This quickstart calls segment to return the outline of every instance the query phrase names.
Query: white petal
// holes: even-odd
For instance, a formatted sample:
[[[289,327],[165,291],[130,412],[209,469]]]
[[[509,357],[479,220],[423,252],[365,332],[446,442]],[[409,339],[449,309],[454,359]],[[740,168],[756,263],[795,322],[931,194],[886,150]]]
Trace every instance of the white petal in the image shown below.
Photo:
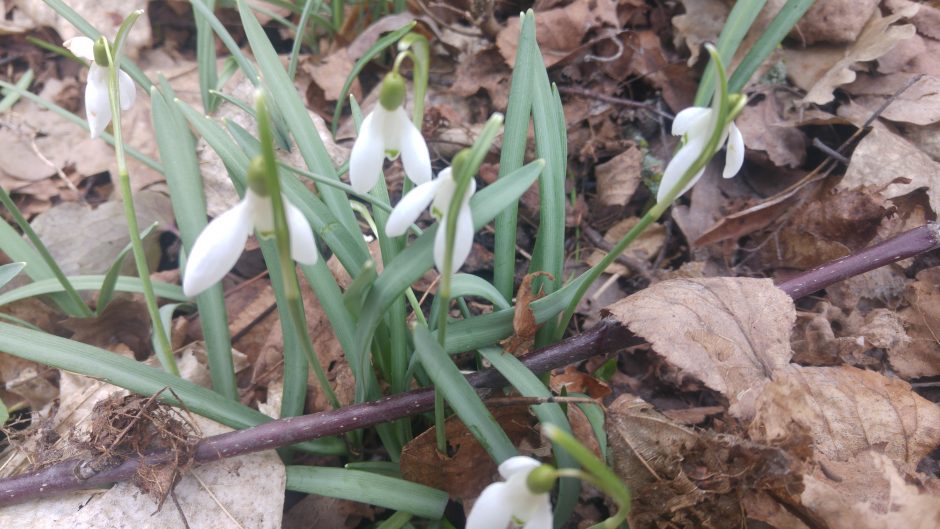
[[[386,151],[385,154],[389,160],[395,160],[399,155],[401,150],[407,127],[411,122],[403,107],[399,107],[394,110],[388,111],[379,104],[374,111],[377,115],[376,123],[382,136]]]
[[[374,187],[380,175],[385,155],[385,146],[379,130],[375,123],[375,112],[368,115],[362,122],[358,136],[354,144],[350,155],[349,170],[350,183],[354,190],[360,193],[366,193]]]
[[[500,474],[504,479],[508,479],[515,474],[522,472],[527,474],[542,464],[542,463],[535,459],[525,456],[515,456],[507,459],[499,465],[498,469]]]
[[[401,143],[401,157],[406,175],[416,184],[421,184],[430,180],[432,176],[430,155],[427,144],[420,131],[410,120],[406,120],[402,133],[403,135]]]
[[[704,139],[700,138],[689,142],[678,151],[667,166],[662,177],[657,195],[657,202],[662,201],[667,193],[680,181],[685,173],[692,165],[704,149]],[[704,168],[696,174],[676,197],[677,198],[686,192],[699,180],[704,172]]]
[[[728,140],[725,165],[723,172],[723,178],[730,178],[736,175],[743,165],[745,150],[743,136],[739,129],[732,122],[730,125],[729,139]]]
[[[88,37],[82,36],[77,36],[64,41],[63,46],[68,49],[71,53],[80,58],[90,61],[94,61],[94,41]]]
[[[243,201],[210,222],[197,239],[188,257],[183,278],[183,289],[185,296],[194,296],[221,280],[234,265],[244,248],[251,226],[251,217],[248,202]]]
[[[553,525],[553,517],[552,508],[548,494],[540,494],[539,504],[531,516],[526,522],[522,529],[552,529]]]
[[[712,109],[705,107],[690,107],[683,110],[676,115],[673,121],[672,130],[672,135],[682,135],[695,128],[695,125],[699,124],[700,120],[707,119]]]
[[[111,119],[111,111],[108,91],[107,70],[92,63],[89,72],[85,92],[85,98],[86,116],[89,126],[91,137],[96,138],[104,131]]]
[[[487,486],[475,503],[466,521],[465,529],[505,529],[511,520],[512,514],[512,505],[507,500],[505,493],[506,484],[499,482]]]
[[[118,79],[121,109],[126,111],[130,109],[134,102],[136,97],[136,88],[134,83],[128,74],[120,70],[118,72]]]
[[[456,273],[466,260],[472,248],[474,231],[472,217],[469,207],[459,209],[451,264],[451,274]],[[446,248],[446,229],[447,219],[446,214],[439,223],[435,238],[434,251],[434,260],[438,271],[443,272],[444,268]]]
[[[392,211],[387,221],[385,230],[388,237],[396,237],[404,234],[407,230],[430,204],[438,190],[442,179],[438,178],[422,184],[413,189],[402,198]]]
[[[291,256],[293,260],[303,264],[311,265],[316,263],[318,256],[316,245],[312,229],[306,218],[300,210],[289,202],[285,196],[284,201],[290,237],[290,242]]]

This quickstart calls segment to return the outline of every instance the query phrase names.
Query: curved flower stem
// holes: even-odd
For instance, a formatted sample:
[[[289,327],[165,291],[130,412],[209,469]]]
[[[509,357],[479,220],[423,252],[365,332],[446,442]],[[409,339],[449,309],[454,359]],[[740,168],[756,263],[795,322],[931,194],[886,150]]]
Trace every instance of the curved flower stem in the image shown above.
[[[262,157],[264,162],[264,174],[266,186],[269,191],[274,219],[275,242],[278,251],[279,263],[287,305],[287,315],[291,320],[295,330],[299,334],[298,341],[309,363],[312,367],[323,392],[334,409],[341,407],[313,347],[303,309],[299,283],[291,254],[289,230],[286,215],[286,209],[281,191],[270,119],[264,95],[259,93],[256,98],[256,111]]]
[[[716,95],[718,103],[715,126],[703,151],[671,190],[648,211],[634,227],[628,231],[618,243],[612,247],[602,260],[583,274],[584,279],[576,291],[571,301],[565,309],[555,329],[553,338],[555,342],[561,339],[576,309],[589,287],[646,228],[661,217],[697,173],[703,169],[717,152],[725,125],[732,117],[728,94],[728,85],[726,73],[720,58],[713,47],[706,46],[717,69],[719,80],[719,91]]]
[[[160,316],[148,265],[139,230],[125,154],[125,148],[122,135],[119,81],[120,56],[112,49],[110,43],[104,46],[110,65],[109,69],[108,88],[112,117],[114,143],[120,190],[133,253],[139,277],[141,281],[146,304],[156,338],[157,355],[166,370],[175,375],[179,375],[169,338]],[[116,43],[120,45],[120,38]]]

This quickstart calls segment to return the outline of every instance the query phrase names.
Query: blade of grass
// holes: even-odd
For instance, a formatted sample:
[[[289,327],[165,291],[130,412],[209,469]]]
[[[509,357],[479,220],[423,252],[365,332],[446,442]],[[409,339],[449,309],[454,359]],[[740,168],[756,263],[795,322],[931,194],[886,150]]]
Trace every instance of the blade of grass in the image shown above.
[[[522,166],[528,139],[528,134],[532,104],[532,88],[535,76],[535,61],[540,60],[535,37],[534,17],[522,16],[521,28],[511,82],[500,159],[499,177],[503,178]],[[516,252],[518,203],[513,203],[497,216],[495,223],[494,264],[494,285],[504,298],[511,299],[515,290]]]
[[[295,491],[360,502],[409,513],[423,518],[440,519],[448,502],[448,496],[445,492],[415,483],[370,472],[329,467],[287,466],[287,489]]]
[[[164,77],[160,76],[161,93],[155,88],[151,90],[151,104],[152,120],[159,152],[165,169],[164,173],[170,193],[174,214],[185,252],[189,253],[199,234],[207,225],[207,215],[199,163],[196,153],[196,143],[182,114],[177,106],[170,103],[176,96]],[[227,398],[238,400],[238,393],[231,350],[231,341],[222,285],[217,283],[197,296],[196,303],[205,342],[209,369],[213,388]]]
[[[20,96],[19,92],[3,90],[0,93],[5,94],[2,100],[0,100],[0,113],[7,111],[19,100]],[[27,91],[34,78],[34,74],[32,69],[28,69],[20,78],[15,85],[20,91]]]
[[[494,460],[500,463],[517,454],[515,446],[483,403],[479,396],[447,354],[440,347],[435,337],[422,325],[417,325],[414,330],[415,351],[426,372],[433,382],[435,390],[441,392],[445,399],[469,430]]]
[[[775,17],[732,74],[728,82],[728,88],[731,93],[740,92],[745,86],[763,61],[768,57],[804,14],[813,4],[815,0],[788,0]]]
[[[218,105],[218,99],[209,92],[216,87],[218,82],[215,40],[210,23],[199,11],[196,7],[198,1],[192,2],[196,29],[196,46],[197,64],[199,75],[199,84],[203,107],[208,115],[213,113]],[[212,11],[215,7],[215,0],[202,0],[207,10]]]
[[[0,295],[0,306],[24,299],[41,295],[60,293],[64,291],[58,279],[51,278],[36,281],[9,291]],[[67,277],[75,289],[81,291],[100,291],[105,283],[106,275],[80,275]],[[153,281],[154,291],[161,298],[176,301],[188,301],[179,286],[157,281]],[[139,278],[128,276],[118,276],[113,289],[122,292],[143,293],[142,286]],[[29,265],[27,271],[34,265]]]
[[[18,327],[0,322],[0,350],[15,356],[68,371],[99,379],[144,396],[151,396],[166,388],[173,389],[160,393],[160,401],[173,405],[185,404],[188,410],[234,428],[245,428],[270,421],[270,417],[237,402],[229,400],[215,392],[129,358],[89,345],[48,334]],[[324,454],[338,455],[344,453],[346,447],[336,437],[303,444],[310,448],[314,448]]]
[[[58,280],[63,288],[65,295],[61,300],[60,306],[68,311],[72,316],[85,317],[92,317],[92,312],[75,290],[51,254],[12,200],[7,191],[0,186],[0,201],[32,244],[31,251],[26,251],[28,247],[12,229],[0,231],[0,247],[11,259],[28,263],[35,262],[37,256],[44,264],[44,268],[36,267],[28,272],[32,278],[34,273],[43,278],[47,277],[45,271]],[[6,225],[5,220],[2,224]]]
[[[766,4],[766,0],[751,0],[753,1],[738,2],[733,6],[722,29],[716,48],[724,64],[731,64],[731,60],[757,16]],[[698,88],[694,102],[694,106],[707,107],[715,90],[716,74],[713,64],[710,60]]]
[[[553,394],[538,377],[521,363],[517,358],[498,347],[480,348],[480,354],[493,365],[520,394],[526,397],[550,398]],[[581,488],[579,479],[564,478],[560,480],[558,497],[555,507],[554,528],[561,528],[571,515],[578,500]],[[530,407],[538,416],[540,424],[552,424],[571,434],[571,428],[565,412],[558,403],[546,403]],[[577,461],[563,449],[556,445],[554,451],[558,468],[579,468]]]

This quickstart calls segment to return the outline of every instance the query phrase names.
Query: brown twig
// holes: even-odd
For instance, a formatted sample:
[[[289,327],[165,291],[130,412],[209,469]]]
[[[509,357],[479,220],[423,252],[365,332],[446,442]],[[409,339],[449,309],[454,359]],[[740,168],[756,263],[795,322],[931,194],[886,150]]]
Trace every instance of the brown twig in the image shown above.
[[[606,95],[579,87],[569,86],[558,86],[559,93],[594,99],[616,105],[645,110],[667,119],[672,120],[674,116],[659,109],[650,103]]]
[[[194,462],[198,464],[340,434],[433,410],[433,389],[424,388],[386,397],[382,399],[303,416],[276,420],[251,428],[204,438],[196,447]],[[777,286],[795,299],[808,295],[842,280],[900,260],[940,248],[940,227],[933,223],[914,229],[860,252],[823,265]],[[0,480],[0,506],[16,503],[51,494],[104,486],[131,478],[141,464],[158,464],[168,462],[173,456],[169,451],[160,451],[98,472],[86,461],[75,459],[65,461],[39,471]],[[584,333],[519,358],[532,372],[541,373],[637,344],[641,341],[613,319],[605,319]],[[489,369],[467,377],[475,388],[500,388],[506,383],[497,371]]]

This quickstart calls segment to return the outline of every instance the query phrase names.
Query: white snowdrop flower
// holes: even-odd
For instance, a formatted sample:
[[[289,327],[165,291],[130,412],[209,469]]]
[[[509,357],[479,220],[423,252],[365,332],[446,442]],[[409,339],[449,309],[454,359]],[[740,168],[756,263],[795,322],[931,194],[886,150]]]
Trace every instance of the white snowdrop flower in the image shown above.
[[[195,296],[222,279],[235,264],[243,250],[249,235],[256,229],[260,236],[271,236],[274,232],[274,218],[271,197],[263,195],[249,187],[242,201],[210,222],[197,238],[188,256],[183,279],[183,291],[186,296]],[[289,234],[291,258],[301,264],[315,264],[318,255],[312,230],[302,212],[294,206],[282,195],[284,203]]]
[[[91,138],[97,138],[104,130],[112,118],[108,89],[110,70],[110,66],[100,66],[95,56],[95,42],[84,36],[79,36],[67,40],[62,44],[77,57],[90,61],[90,65],[85,92],[85,102],[86,116],[89,126]],[[120,107],[123,111],[129,110],[135,101],[136,91],[134,83],[126,72],[118,70],[118,77]],[[106,55],[99,58],[101,63],[107,63]],[[98,55],[104,55],[103,49]]]
[[[716,125],[715,121],[719,112],[713,108],[703,107],[690,107],[677,114],[673,122],[672,135],[687,135],[686,143],[681,147],[666,167],[657,194],[657,201],[662,201],[667,193],[679,182],[685,173],[706,148],[709,139]],[[731,120],[725,127],[719,142],[719,148],[727,143],[727,151],[723,177],[731,178],[741,169],[744,159],[744,141],[740,131]],[[684,194],[700,179],[704,172],[704,168],[694,176],[677,196]]]
[[[456,191],[457,184],[452,175],[452,168],[447,168],[440,172],[437,178],[419,185],[402,198],[390,214],[386,226],[386,234],[391,237],[402,236],[430,204],[431,215],[440,220],[434,243],[434,261],[438,270],[443,272],[446,247],[446,234],[447,216]],[[453,250],[451,273],[456,273],[466,260],[472,248],[474,232],[474,225],[469,201],[476,188],[475,180],[471,178],[470,184],[459,208]]]
[[[431,163],[428,147],[420,131],[411,121],[404,109],[405,85],[403,78],[397,72],[390,72],[384,79],[380,90],[379,103],[371,113],[364,118],[350,155],[349,168],[350,183],[354,190],[360,193],[366,193],[376,185],[385,159],[395,160],[400,154],[406,175],[416,184],[423,184],[431,180]]]
[[[499,465],[499,473],[506,481],[493,483],[486,487],[474,505],[467,519],[466,529],[505,529],[511,522],[516,525],[520,525],[525,529],[551,529],[553,525],[553,516],[549,493],[554,482],[554,477],[549,481],[545,491],[533,491],[528,483],[530,474],[542,465],[539,461],[525,456],[516,456],[508,459]]]

